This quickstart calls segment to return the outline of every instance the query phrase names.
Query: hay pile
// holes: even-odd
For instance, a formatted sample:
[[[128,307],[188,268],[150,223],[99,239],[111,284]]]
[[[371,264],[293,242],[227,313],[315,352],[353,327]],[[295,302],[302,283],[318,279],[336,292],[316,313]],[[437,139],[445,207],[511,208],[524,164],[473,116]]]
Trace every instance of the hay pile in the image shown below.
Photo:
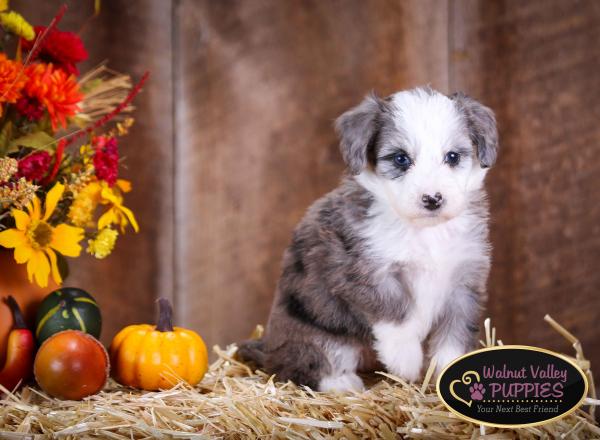
[[[372,438],[456,438],[467,439],[560,438],[583,439],[600,437],[600,429],[594,422],[593,406],[600,403],[595,397],[589,362],[584,358],[579,341],[548,317],[547,321],[574,345],[576,361],[588,375],[592,397],[587,400],[589,411],[581,409],[561,420],[539,427],[512,429],[485,428],[463,421],[447,411],[438,398],[430,379],[433,365],[429,369],[423,384],[416,386],[388,374],[366,378],[371,387],[366,392],[338,395],[319,393],[287,383],[278,383],[262,372],[255,372],[235,359],[236,346],[231,346],[224,350],[214,347],[218,358],[197,388],[180,385],[169,391],[146,393],[124,388],[111,381],[103,392],[81,402],[61,401],[50,398],[33,386],[0,400],[0,439],[89,438],[117,439],[238,438],[287,438],[310,439],[337,438],[355,439]],[[486,323],[486,340],[483,345],[502,344],[495,340],[495,329],[490,329],[489,319]]]

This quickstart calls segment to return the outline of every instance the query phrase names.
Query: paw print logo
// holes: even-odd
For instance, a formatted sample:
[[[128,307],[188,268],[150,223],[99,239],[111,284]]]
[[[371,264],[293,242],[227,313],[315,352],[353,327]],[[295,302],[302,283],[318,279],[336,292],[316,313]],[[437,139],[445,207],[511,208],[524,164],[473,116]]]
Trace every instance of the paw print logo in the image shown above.
[[[469,388],[471,399],[477,401],[482,400],[486,390],[485,389],[482,383],[476,383],[469,387]]]

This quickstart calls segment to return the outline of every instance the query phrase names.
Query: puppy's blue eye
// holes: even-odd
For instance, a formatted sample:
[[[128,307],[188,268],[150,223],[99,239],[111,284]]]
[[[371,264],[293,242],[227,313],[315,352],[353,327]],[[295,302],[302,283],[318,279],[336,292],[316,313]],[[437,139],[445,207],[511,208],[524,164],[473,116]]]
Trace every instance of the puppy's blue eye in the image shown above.
[[[447,153],[445,157],[445,161],[449,166],[453,167],[459,164],[460,160],[460,154],[456,152],[452,151],[451,151]]]
[[[394,164],[398,167],[405,170],[409,168],[411,166],[412,162],[409,156],[404,152],[399,152],[395,154],[394,153],[393,160]]]

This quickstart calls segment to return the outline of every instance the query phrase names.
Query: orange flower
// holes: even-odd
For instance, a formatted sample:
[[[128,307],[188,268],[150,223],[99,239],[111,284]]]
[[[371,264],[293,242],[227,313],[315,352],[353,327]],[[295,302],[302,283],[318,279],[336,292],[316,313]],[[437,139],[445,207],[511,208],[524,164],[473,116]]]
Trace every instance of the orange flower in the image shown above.
[[[22,63],[8,59],[4,53],[0,53],[0,115],[2,115],[3,110],[2,103],[15,103],[21,96],[21,91],[27,79],[25,74],[18,75],[20,74],[22,67]]]
[[[24,88],[24,92],[27,96],[36,100],[46,108],[49,114],[53,130],[56,130],[58,123],[66,128],[66,118],[75,115],[79,110],[78,103],[82,100],[83,96],[79,89],[75,76],[65,73],[62,69],[54,68],[52,64],[46,64],[40,63],[31,65],[26,68],[26,73],[27,81]]]

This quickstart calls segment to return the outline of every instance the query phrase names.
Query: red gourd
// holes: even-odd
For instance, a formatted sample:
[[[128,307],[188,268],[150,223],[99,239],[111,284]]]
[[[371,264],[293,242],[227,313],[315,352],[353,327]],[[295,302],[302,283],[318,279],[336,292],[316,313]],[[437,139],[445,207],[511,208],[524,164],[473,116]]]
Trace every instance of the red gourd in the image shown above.
[[[28,330],[18,304],[12,296],[10,296],[4,300],[12,312],[12,329],[9,333],[7,340],[6,360],[0,374],[0,384],[8,390],[13,391],[18,385],[23,383],[32,377],[35,351],[35,342],[32,331]]]
[[[25,323],[34,328],[36,312],[41,301],[45,298],[47,294],[59,287],[50,278],[48,287],[42,288],[28,281],[26,265],[17,264],[14,259],[13,252],[0,247],[0,270],[1,274],[0,279],[0,367],[4,363],[7,350],[8,339],[13,325],[12,313],[9,306],[2,301],[2,297],[9,295],[13,296],[18,303],[25,319]]]

